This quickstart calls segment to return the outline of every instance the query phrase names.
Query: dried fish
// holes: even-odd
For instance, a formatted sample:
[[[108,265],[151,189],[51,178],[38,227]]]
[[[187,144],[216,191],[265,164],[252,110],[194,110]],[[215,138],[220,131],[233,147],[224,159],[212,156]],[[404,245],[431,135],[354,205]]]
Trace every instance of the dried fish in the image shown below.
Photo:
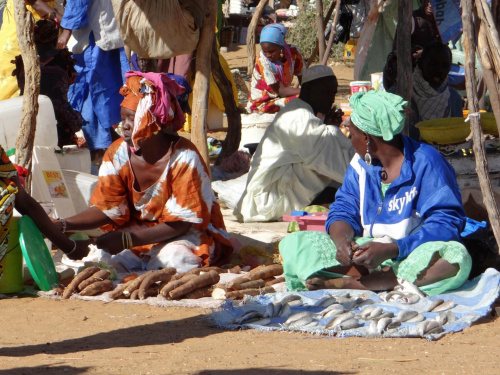
[[[249,322],[247,321],[246,323],[248,324],[264,326],[268,325],[271,321],[271,319],[269,318],[264,318],[262,319],[261,319]]]
[[[327,307],[318,313],[318,315],[324,315],[328,312],[332,310],[345,310],[344,306],[340,304],[335,303]]]
[[[293,301],[301,301],[302,299],[303,298],[299,295],[295,294],[290,294],[286,296],[280,301],[283,305],[285,303],[289,303]]]
[[[417,332],[420,336],[424,336],[429,334],[442,332],[443,329],[441,324],[438,322],[434,320],[428,320],[430,321],[425,321],[420,323],[417,327]]]
[[[318,324],[318,322],[314,320],[312,320],[312,321],[302,326],[302,328],[307,329],[313,328],[317,326]]]
[[[447,320],[448,324],[454,323],[456,321],[456,317],[454,313],[452,311],[448,311],[447,314]]]
[[[246,322],[248,322],[252,320],[257,320],[263,318],[263,316],[260,312],[255,310],[251,310],[244,313],[234,320],[234,323],[238,324],[242,324]]]
[[[377,308],[373,309],[369,316],[368,315],[367,319],[374,319],[376,318],[383,313],[383,309],[380,307],[375,307]]]
[[[385,301],[389,302],[390,301],[397,301],[403,298],[406,295],[402,292],[398,291],[392,291],[388,293],[387,294],[385,297]]]
[[[448,310],[453,308],[455,305],[454,301],[450,300],[449,300],[440,304],[430,311],[433,312],[439,312]]]
[[[310,312],[304,311],[292,315],[285,321],[284,326],[288,326],[295,322],[296,321],[308,316],[311,316],[311,320],[312,319],[312,315]]]
[[[377,321],[372,321],[368,329],[368,334],[373,335],[377,335],[379,334],[377,328]]]
[[[288,302],[285,302],[291,307],[299,307],[303,305],[303,301],[300,299],[296,299],[298,300],[292,300]],[[282,303],[284,303],[283,300]]]
[[[389,325],[390,324],[392,323],[392,319],[390,318],[381,318],[383,319],[379,319],[377,323],[377,333],[379,334],[383,334],[386,330]]]
[[[274,304],[272,303],[268,303],[265,310],[264,317],[273,317],[274,315]]]
[[[416,294],[420,296],[421,297],[427,297],[427,294],[425,293],[421,290],[416,285],[409,281],[399,278],[397,280],[399,285],[395,288],[395,290],[399,290],[404,292],[407,293]]]
[[[291,313],[291,309],[288,303],[284,303],[284,305],[283,303],[280,311],[279,314],[280,317],[288,317]]]
[[[410,319],[413,318],[419,314],[416,311],[412,310],[402,310],[400,311],[399,311],[396,317],[397,320],[401,322],[405,322]]]
[[[407,320],[406,319],[406,323],[408,323],[421,322],[425,320],[425,316],[421,313],[418,313],[417,315]]]
[[[367,319],[371,312],[377,307],[372,305],[364,308],[359,314],[360,318],[363,319]]]
[[[353,300],[351,300],[342,304],[347,310],[351,310],[355,308],[359,305],[364,301],[363,299],[358,297]]]
[[[331,295],[326,295],[328,296],[324,296],[316,301],[314,303],[312,306],[319,307],[327,307],[337,302],[335,297]]]
[[[387,311],[383,313],[374,319],[390,318],[393,318],[394,317],[394,313],[389,311]]]
[[[358,320],[359,319],[354,318],[350,318],[340,323],[334,327],[334,329],[339,330],[347,330],[361,327],[361,325]]]
[[[442,311],[441,311],[437,317],[434,319],[438,322],[442,325],[443,325],[447,324],[447,320],[448,320],[446,312]]]
[[[402,302],[409,304],[413,304],[417,303],[420,299],[421,298],[419,295],[410,293],[405,293],[405,294],[401,301]]]
[[[347,312],[333,318],[326,324],[326,328],[333,328],[341,323],[343,323],[342,322],[355,317],[355,314],[351,312]]]
[[[324,318],[335,317],[340,315],[346,312],[347,312],[347,310],[343,308],[341,309],[334,309],[330,310],[320,317]]]
[[[434,310],[437,306],[441,305],[444,301],[443,299],[437,299],[433,301],[426,311],[426,312],[430,312]]]
[[[295,329],[302,328],[313,321],[313,315],[308,313],[308,314],[304,316],[299,319],[294,321],[287,326],[290,328]]]

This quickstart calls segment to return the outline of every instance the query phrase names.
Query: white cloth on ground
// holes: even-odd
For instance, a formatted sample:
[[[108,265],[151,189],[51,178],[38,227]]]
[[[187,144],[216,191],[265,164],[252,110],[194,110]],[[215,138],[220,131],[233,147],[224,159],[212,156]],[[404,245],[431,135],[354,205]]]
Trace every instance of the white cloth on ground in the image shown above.
[[[236,207],[234,213],[238,220],[247,222],[280,220],[283,215],[306,206],[333,181],[341,183],[347,167],[354,153],[350,140],[336,126],[326,125],[313,114],[312,106],[298,98],[289,102],[277,115],[266,131],[252,159],[246,189]]]

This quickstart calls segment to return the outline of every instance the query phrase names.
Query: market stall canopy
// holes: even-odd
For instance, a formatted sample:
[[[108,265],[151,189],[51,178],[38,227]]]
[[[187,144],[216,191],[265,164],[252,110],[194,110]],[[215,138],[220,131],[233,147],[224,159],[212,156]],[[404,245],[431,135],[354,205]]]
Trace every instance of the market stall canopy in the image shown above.
[[[150,58],[168,58],[189,53],[196,49],[199,38],[205,6],[205,2],[198,0],[186,0],[180,1],[176,0],[162,1],[136,0],[111,0],[121,36],[127,46],[141,57]]]

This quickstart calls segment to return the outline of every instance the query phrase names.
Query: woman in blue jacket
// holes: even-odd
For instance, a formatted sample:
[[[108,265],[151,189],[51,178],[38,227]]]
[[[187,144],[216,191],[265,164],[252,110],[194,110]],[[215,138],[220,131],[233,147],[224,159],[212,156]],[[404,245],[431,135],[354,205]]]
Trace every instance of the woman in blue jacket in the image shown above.
[[[400,134],[404,126],[406,102],[399,96],[379,91],[371,91],[367,93],[356,93],[351,99],[352,112],[350,126],[351,141],[356,152],[346,172],[343,183],[331,205],[326,225],[326,233],[312,231],[294,232],[281,241],[280,248],[287,284],[290,289],[305,288],[311,289],[330,288],[363,289],[379,291],[393,289],[397,284],[397,277],[412,282],[431,295],[460,287],[468,278],[471,267],[471,258],[460,239],[466,219],[454,170],[441,154],[431,146],[420,143]]]

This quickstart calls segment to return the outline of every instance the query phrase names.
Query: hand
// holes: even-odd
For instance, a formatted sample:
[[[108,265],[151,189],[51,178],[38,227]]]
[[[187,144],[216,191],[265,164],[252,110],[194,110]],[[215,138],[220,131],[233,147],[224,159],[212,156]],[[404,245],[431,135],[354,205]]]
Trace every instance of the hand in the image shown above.
[[[344,116],[344,112],[341,109],[334,106],[326,116],[325,115],[324,122],[325,124],[330,125],[340,126],[340,125],[342,121],[342,116]]]
[[[397,257],[399,253],[399,250],[398,246],[395,242],[391,243],[384,243],[376,242],[372,241],[358,247],[354,252],[352,260],[355,264],[362,265],[369,269],[375,269],[386,260]]]
[[[87,256],[90,251],[89,245],[94,241],[90,239],[88,240],[83,240],[75,241],[76,246],[74,250],[73,251],[69,250],[70,252],[66,254],[69,259],[75,260],[79,260]]]
[[[96,243],[97,247],[113,255],[117,254],[125,249],[123,241],[123,231],[112,231],[107,233],[106,233],[97,238]]]
[[[57,48],[59,49],[63,49],[66,47],[69,40],[72,34],[72,30],[64,29],[60,35],[57,42]]]
[[[342,265],[348,265],[352,263],[353,246],[354,248],[358,245],[346,236],[338,241],[334,241],[337,249],[336,256],[336,260]]]

